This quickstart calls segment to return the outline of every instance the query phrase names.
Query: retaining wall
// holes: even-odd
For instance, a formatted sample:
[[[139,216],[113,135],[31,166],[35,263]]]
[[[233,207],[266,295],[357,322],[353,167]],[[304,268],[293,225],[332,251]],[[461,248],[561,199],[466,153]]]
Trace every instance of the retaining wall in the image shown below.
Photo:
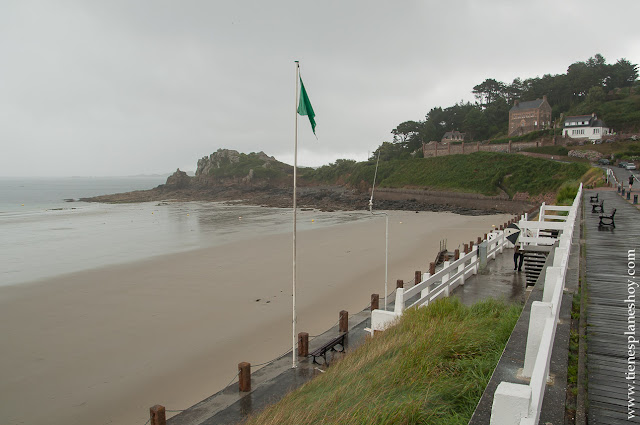
[[[464,142],[460,144],[454,144],[438,142],[423,143],[423,154],[424,158],[457,154],[467,154],[478,151],[497,152],[510,153],[520,151],[528,148],[537,147],[541,144],[535,140],[531,142],[518,142],[498,144],[485,144],[478,142]]]

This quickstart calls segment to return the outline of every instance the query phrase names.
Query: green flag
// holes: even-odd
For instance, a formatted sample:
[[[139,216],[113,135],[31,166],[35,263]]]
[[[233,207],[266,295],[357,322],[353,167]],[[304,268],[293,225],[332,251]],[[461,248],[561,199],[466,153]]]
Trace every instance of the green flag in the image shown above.
[[[315,129],[316,125],[315,118],[315,114],[306,91],[303,83],[301,77],[300,78],[301,89],[299,103],[297,113],[302,116],[307,115],[308,117],[314,134],[315,136]]]

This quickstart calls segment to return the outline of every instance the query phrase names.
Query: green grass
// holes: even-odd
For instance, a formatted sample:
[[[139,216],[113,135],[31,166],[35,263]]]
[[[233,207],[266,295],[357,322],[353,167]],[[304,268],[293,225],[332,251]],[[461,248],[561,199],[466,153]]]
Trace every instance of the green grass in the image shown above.
[[[228,158],[224,158],[219,168],[212,168],[209,175],[216,178],[242,178],[248,175],[251,169],[253,170],[255,178],[262,179],[283,179],[292,173],[293,167],[278,161],[267,163],[256,154],[252,152],[248,154],[240,153],[240,158],[238,162],[231,162]]]
[[[523,149],[523,151],[527,152],[544,154],[562,156],[567,156],[569,151],[565,146],[559,146],[543,146]]]
[[[511,197],[517,192],[527,192],[533,196],[543,193],[554,192],[567,180],[577,180],[589,169],[588,165],[580,163],[567,164],[543,159],[510,154],[485,152],[477,152],[466,155],[454,155],[432,158],[387,161],[380,163],[376,186],[394,188],[416,188],[477,193],[487,195],[498,195],[502,189]],[[337,183],[347,183],[355,187],[370,186],[374,178],[375,162],[350,163],[341,173],[329,174],[330,167],[305,174],[306,180],[332,184]]]
[[[471,307],[464,307],[456,297],[439,300],[426,308],[407,310],[396,326],[369,340],[341,361],[333,363],[327,371],[256,416],[249,419],[246,424],[274,425],[299,424],[467,424],[497,363],[521,311],[521,307],[494,300],[481,302]]]

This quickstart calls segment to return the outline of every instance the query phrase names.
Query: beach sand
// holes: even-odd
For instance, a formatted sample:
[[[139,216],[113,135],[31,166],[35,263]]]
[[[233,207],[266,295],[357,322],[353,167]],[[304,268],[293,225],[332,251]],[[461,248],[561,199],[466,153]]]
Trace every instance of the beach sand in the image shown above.
[[[154,258],[139,262],[85,271],[28,284],[0,287],[0,334],[3,338],[0,359],[0,422],[4,424],[109,424],[144,425],[151,405],[162,404],[169,410],[183,410],[218,391],[233,378],[241,361],[259,364],[282,354],[291,347],[291,234],[261,236],[220,246]],[[380,218],[298,232],[297,332],[321,333],[337,322],[340,309],[355,313],[367,307],[372,293],[384,294],[385,220]],[[391,211],[390,215],[389,266],[389,293],[395,286],[396,279],[412,280],[415,270],[427,271],[438,250],[440,241],[446,238],[451,251],[510,219],[511,215],[463,216],[447,213]]]

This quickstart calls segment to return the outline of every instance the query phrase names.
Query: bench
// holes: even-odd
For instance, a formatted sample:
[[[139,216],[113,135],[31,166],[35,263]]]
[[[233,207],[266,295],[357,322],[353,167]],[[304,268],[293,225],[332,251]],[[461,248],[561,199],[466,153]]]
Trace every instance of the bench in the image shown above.
[[[323,357],[324,360],[324,364],[328,366],[328,362],[326,356],[327,352],[331,351],[344,352],[344,341],[347,334],[342,332],[339,336],[331,340],[320,347],[311,353],[310,352],[310,356],[313,356],[313,363],[320,364],[320,363],[316,361],[316,357]],[[342,348],[336,351],[335,346],[340,345]]]
[[[602,200],[599,205],[596,203],[592,204],[592,213],[604,213],[603,204],[604,204],[604,200]]]
[[[599,195],[597,192],[595,196],[590,196],[590,202],[593,203],[598,203],[599,201]]]
[[[614,217],[617,209],[613,209],[611,215],[609,216],[602,214],[599,217],[600,221],[598,226],[609,226],[609,225],[615,228]]]

